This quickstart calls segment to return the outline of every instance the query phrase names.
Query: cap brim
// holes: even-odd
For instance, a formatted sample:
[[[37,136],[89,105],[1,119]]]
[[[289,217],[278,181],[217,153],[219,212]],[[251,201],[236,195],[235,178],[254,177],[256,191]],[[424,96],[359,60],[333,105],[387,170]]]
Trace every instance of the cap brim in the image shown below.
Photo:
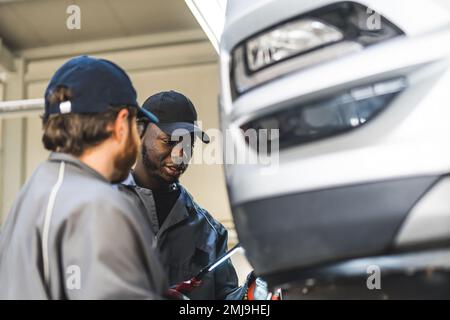
[[[195,133],[200,139],[203,143],[207,143],[206,144],[210,142],[210,137],[203,131],[192,123],[186,122],[174,122],[172,123],[158,123],[158,126],[161,130],[169,135],[174,136],[179,136],[183,135],[183,132]],[[178,130],[179,132],[176,131]]]
[[[137,117],[140,118],[144,117],[151,121],[153,123],[159,123],[159,119],[152,113],[143,108],[139,107],[138,108],[138,112]]]

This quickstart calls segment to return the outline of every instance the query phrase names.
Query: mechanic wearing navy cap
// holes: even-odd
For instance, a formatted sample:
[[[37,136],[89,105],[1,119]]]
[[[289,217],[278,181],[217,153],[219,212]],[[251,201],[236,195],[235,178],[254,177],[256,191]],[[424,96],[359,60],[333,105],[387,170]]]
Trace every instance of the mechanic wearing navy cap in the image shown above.
[[[129,78],[121,68],[106,60],[83,56],[70,59],[54,74],[45,93],[45,112],[43,116],[43,142],[46,149],[52,151],[48,160],[38,167],[18,195],[3,227],[0,239],[0,299],[106,299],[159,298],[167,290],[165,273],[152,246],[153,232],[143,221],[142,215],[131,201],[111,185],[126,178],[137,157],[139,146],[139,137],[136,124],[136,113],[150,122],[158,121],[156,117],[148,111],[140,109],[136,101],[136,93]]]
[[[200,270],[223,255],[227,249],[227,230],[205,210],[198,205],[187,191],[178,181],[180,177],[186,170],[191,156],[196,136],[204,143],[209,143],[209,136],[196,126],[197,114],[193,103],[183,94],[173,91],[167,91],[155,94],[147,99],[142,107],[157,116],[160,121],[155,125],[142,117],[138,117],[138,128],[142,140],[141,151],[135,169],[119,189],[133,197],[141,205],[141,209],[156,236],[155,240],[164,266],[168,273],[169,282],[172,287],[195,276]],[[239,287],[236,273],[231,261],[227,260],[224,264],[205,276],[200,284],[187,295],[191,299],[242,299],[249,284]]]

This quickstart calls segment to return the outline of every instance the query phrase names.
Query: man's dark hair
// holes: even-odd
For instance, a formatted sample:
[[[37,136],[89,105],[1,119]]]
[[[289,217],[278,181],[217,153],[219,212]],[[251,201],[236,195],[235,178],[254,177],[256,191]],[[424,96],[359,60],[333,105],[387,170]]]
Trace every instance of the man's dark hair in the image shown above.
[[[97,146],[110,137],[112,132],[107,129],[108,125],[115,121],[119,112],[123,109],[129,110],[129,124],[136,117],[136,108],[124,106],[111,106],[108,111],[102,113],[90,114],[54,114],[47,117],[42,117],[44,133],[42,139],[45,148],[50,151],[66,153],[76,156],[80,156],[86,149]],[[64,86],[60,86],[46,98],[52,104],[58,104],[62,102],[70,100],[72,96],[71,90]]]

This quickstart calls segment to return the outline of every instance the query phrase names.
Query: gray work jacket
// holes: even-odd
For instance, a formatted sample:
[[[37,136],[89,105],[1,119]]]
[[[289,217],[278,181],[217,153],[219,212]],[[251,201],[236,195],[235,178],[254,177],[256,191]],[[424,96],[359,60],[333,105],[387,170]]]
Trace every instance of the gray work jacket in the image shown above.
[[[159,250],[163,265],[168,274],[170,287],[194,277],[200,270],[226,253],[227,249],[227,232],[224,227],[194,201],[191,195],[179,183],[180,195],[161,227],[159,225],[153,195],[151,190],[137,186],[131,174],[118,189],[135,198],[136,203],[140,204],[142,212],[155,235],[154,244]],[[229,258],[223,265],[206,275],[201,286],[195,289],[187,296],[191,299],[201,299],[206,300],[219,299],[243,299],[246,288],[238,286],[238,280],[236,272]]]
[[[153,233],[142,220],[142,215],[129,199],[112,187],[110,183],[97,172],[70,155],[58,153],[52,153],[47,161],[39,166],[21,190],[2,228],[0,236],[0,299],[146,299],[159,298],[167,288],[167,280],[156,252],[152,247]]]

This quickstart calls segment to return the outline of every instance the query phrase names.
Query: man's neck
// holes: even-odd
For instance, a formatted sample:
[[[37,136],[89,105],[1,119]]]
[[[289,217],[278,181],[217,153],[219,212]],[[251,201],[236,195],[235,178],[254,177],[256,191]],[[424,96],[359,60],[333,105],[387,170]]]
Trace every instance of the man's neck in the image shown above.
[[[114,170],[114,166],[113,162],[104,155],[109,153],[104,152],[101,147],[97,147],[85,151],[82,155],[78,157],[79,160],[102,175],[106,180],[111,181],[113,174]]]
[[[149,189],[156,191],[161,190],[166,190],[168,189],[170,184],[161,180],[156,177],[155,177],[148,172],[140,159],[139,159],[135,167],[134,172],[134,179],[137,185],[144,188]]]

